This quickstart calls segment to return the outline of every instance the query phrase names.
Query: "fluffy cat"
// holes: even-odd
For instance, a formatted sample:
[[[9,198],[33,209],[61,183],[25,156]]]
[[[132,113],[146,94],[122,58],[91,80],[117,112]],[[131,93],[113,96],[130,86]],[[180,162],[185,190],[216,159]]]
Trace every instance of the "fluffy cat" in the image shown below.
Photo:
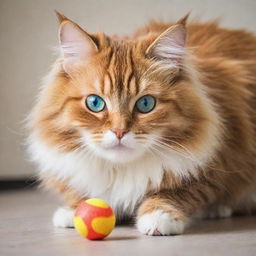
[[[29,150],[31,157],[39,166],[39,177],[44,185],[59,192],[69,208],[61,208],[56,211],[53,218],[54,225],[60,227],[72,227],[73,210],[84,198],[97,197],[106,200],[113,208],[119,221],[136,216],[138,231],[148,235],[163,235],[180,234],[190,222],[198,216],[227,217],[237,210],[251,211],[255,208],[256,156],[256,98],[256,39],[254,35],[243,30],[232,30],[220,28],[216,22],[201,24],[194,23],[186,25],[187,16],[174,24],[153,21],[126,38],[111,37],[101,33],[89,34],[72,21],[59,13],[59,38],[61,55],[53,65],[52,70],[39,95],[37,103],[29,118],[30,135],[29,140]]]

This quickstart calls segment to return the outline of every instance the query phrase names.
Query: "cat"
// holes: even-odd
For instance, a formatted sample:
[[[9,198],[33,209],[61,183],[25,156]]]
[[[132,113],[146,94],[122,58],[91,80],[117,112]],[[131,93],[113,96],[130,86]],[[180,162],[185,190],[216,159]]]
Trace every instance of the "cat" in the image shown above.
[[[218,22],[194,23],[187,24],[188,15],[175,23],[152,22],[126,37],[108,36],[103,33],[90,34],[62,14],[57,13],[59,21],[59,34],[60,56],[56,61],[41,90],[35,106],[29,117],[29,128],[28,149],[32,160],[38,164],[39,168],[38,176],[44,186],[55,190],[61,195],[67,206],[56,211],[53,217],[53,224],[57,227],[73,227],[72,219],[75,207],[86,198],[96,197],[106,200],[113,208],[119,222],[132,218],[140,232],[147,235],[173,235],[183,233],[192,221],[200,217],[229,217],[236,211],[252,212],[255,208],[256,196],[256,97],[256,37],[251,33],[244,30],[232,30],[219,27]]]

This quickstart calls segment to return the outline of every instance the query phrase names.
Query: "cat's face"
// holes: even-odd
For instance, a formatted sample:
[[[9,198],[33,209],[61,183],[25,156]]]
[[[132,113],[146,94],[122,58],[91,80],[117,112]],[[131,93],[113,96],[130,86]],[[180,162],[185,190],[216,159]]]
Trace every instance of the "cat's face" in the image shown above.
[[[102,34],[90,36],[76,25],[68,20],[64,20],[61,25],[60,32],[60,40],[63,57],[60,61],[59,68],[54,84],[46,91],[42,97],[45,107],[42,111],[40,125],[46,125],[48,132],[42,131],[42,136],[51,143],[70,152],[84,147],[86,154],[103,158],[115,163],[123,163],[130,162],[145,154],[157,155],[165,159],[171,152],[193,158],[193,150],[200,150],[201,140],[205,138],[208,114],[197,90],[181,69],[185,50],[185,30],[183,24],[175,25],[156,39],[156,37],[132,41],[116,41]]]
[[[80,88],[76,93],[82,97],[80,101],[70,104],[69,108],[72,113],[68,119],[74,124],[81,134],[81,140],[89,149],[92,153],[115,162],[124,162],[131,161],[147,152],[152,151],[154,145],[164,133],[178,122],[181,122],[182,117],[179,117],[175,106],[171,99],[175,97],[174,90],[168,90],[168,84],[164,84],[164,80],[160,80],[151,76],[147,76],[146,72],[149,68],[150,63],[143,59],[141,55],[137,56],[130,56],[128,46],[124,45],[116,49],[114,45],[112,49],[121,55],[115,53],[111,56],[109,53],[110,49],[87,64],[79,67],[79,74],[74,74],[73,80],[70,86]],[[168,122],[169,126],[164,125]]]
[[[69,78],[68,92],[69,96],[78,98],[65,106],[65,118],[68,126],[74,127],[78,132],[80,136],[79,141],[88,148],[91,153],[104,158],[108,159],[113,162],[126,162],[134,160],[145,153],[153,150],[160,137],[167,134],[167,130],[181,122],[183,118],[178,116],[177,110],[175,104],[170,100],[175,98],[174,89],[168,89],[170,80],[167,84],[164,80],[146,73],[150,68],[151,63],[139,53],[132,55],[127,44],[119,45],[114,42],[111,47],[105,49],[87,63],[76,67],[76,71],[71,74],[72,78]],[[169,126],[164,125],[168,122]]]

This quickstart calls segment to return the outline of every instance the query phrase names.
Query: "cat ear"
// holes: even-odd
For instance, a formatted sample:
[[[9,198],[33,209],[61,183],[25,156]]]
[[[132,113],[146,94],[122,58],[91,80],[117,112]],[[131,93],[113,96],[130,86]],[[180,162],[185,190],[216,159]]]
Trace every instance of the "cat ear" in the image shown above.
[[[82,61],[86,61],[98,52],[98,47],[88,33],[81,29],[78,25],[67,18],[61,14],[56,12],[60,23],[59,32],[59,41],[61,49],[63,60],[63,66],[64,70],[68,73],[72,71],[77,64]]]
[[[149,46],[145,54],[151,58],[158,60],[163,60],[171,62],[176,66],[179,67],[182,61],[185,52],[186,32],[185,24],[186,20],[186,16],[176,24],[172,26],[165,31]]]

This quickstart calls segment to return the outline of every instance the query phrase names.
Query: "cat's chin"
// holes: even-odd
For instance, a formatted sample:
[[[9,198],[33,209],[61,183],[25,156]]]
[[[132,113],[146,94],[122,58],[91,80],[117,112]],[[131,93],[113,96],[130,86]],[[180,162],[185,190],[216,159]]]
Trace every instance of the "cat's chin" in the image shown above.
[[[119,164],[132,162],[140,158],[140,157],[145,153],[138,150],[129,148],[124,146],[114,146],[116,147],[108,148],[104,148],[98,147],[100,148],[94,148],[94,152],[97,156],[113,163],[119,163]]]

